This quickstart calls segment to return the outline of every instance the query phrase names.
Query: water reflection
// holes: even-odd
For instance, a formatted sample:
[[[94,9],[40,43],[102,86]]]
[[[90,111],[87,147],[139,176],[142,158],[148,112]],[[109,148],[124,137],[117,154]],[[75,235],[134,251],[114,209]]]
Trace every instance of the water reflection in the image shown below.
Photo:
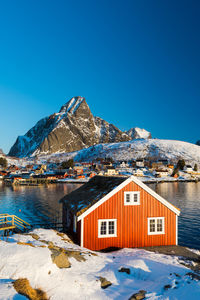
[[[7,186],[3,184],[0,184],[0,213],[5,213],[14,214],[27,221],[32,224],[39,223],[44,223],[57,220],[61,221],[62,212],[61,210],[62,208],[58,201],[60,199],[66,194],[69,193],[80,186],[80,184],[53,184],[46,186],[11,186]]]
[[[68,193],[79,187],[81,185],[73,184],[54,184],[46,186],[33,187],[15,186],[14,187],[6,186],[0,183],[0,213],[16,214],[21,218],[33,224],[38,223],[43,223],[57,219],[61,220],[62,213],[61,210],[61,204],[58,203],[58,200]],[[179,218],[179,244],[195,248],[200,249],[200,183],[181,183],[176,182],[170,183],[149,184],[150,187],[163,197],[176,206],[181,209],[181,214]]]
[[[182,183],[175,182],[172,183],[149,184],[149,186],[164,198],[170,202],[177,207],[181,209],[181,214],[179,218],[179,244],[195,248],[200,249],[200,183],[188,182],[187,184],[186,182]]]

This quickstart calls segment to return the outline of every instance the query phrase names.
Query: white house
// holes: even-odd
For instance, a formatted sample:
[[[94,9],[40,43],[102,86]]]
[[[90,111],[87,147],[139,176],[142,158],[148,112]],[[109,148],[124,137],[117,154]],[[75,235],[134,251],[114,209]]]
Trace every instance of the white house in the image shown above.
[[[185,165],[184,167],[184,171],[187,173],[192,173],[193,171],[193,169],[191,165]]]
[[[137,159],[136,162],[136,167],[144,167],[144,160],[142,159]]]

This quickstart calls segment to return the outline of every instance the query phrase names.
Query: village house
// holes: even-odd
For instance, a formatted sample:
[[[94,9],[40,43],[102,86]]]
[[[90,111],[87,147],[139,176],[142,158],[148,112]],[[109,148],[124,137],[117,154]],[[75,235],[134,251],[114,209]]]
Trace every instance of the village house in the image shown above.
[[[133,169],[132,164],[127,163],[129,162],[123,161],[121,162],[120,162],[116,168],[116,169],[118,172],[118,173],[122,175],[129,174],[129,176],[133,174]]]
[[[158,178],[165,177],[166,177],[170,174],[168,170],[166,169],[157,169],[159,170],[155,170],[153,174],[156,175],[154,176]]]
[[[144,159],[137,159],[135,163],[136,167],[142,168],[141,167],[143,168],[144,166]]]
[[[180,213],[179,209],[174,206],[156,193],[146,185],[132,175],[128,178],[95,176],[90,181],[61,199],[63,206],[63,225],[66,232],[71,231],[76,235],[79,244],[84,247],[94,250],[99,250],[111,247],[117,247],[121,248],[128,247],[139,247],[169,245],[177,245],[178,241],[178,217]]]
[[[184,168],[184,172],[188,173],[192,173],[193,171],[193,169],[191,165],[185,165]]]
[[[133,171],[133,175],[139,177],[143,177],[144,175],[144,174],[143,170],[139,168],[140,169],[136,169]]]
[[[75,174],[79,175],[83,174],[84,168],[84,166],[80,164],[81,165],[75,165],[73,168]]]
[[[106,170],[104,174],[106,176],[114,176],[119,174],[117,170],[116,171],[115,167],[111,166],[107,166]]]
[[[123,161],[119,164],[119,168],[129,168],[129,164],[127,162]]]

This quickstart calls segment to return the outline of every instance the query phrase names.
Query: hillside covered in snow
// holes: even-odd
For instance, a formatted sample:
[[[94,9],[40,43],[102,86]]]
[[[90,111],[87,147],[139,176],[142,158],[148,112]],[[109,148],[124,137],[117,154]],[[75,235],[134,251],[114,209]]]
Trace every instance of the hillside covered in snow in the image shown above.
[[[40,156],[38,158],[44,161],[48,160],[55,161],[62,161],[67,159],[72,158],[76,161],[91,161],[97,158],[101,158],[110,157],[117,161],[126,161],[143,158],[150,159],[148,160],[167,159],[171,161],[171,162],[175,162],[180,159],[184,159],[188,163],[194,164],[195,163],[200,164],[200,147],[196,145],[189,143],[180,141],[170,140],[148,139],[137,139],[131,141],[125,142],[105,144],[101,144],[95,145],[86,149],[69,153],[59,153],[50,155]]]

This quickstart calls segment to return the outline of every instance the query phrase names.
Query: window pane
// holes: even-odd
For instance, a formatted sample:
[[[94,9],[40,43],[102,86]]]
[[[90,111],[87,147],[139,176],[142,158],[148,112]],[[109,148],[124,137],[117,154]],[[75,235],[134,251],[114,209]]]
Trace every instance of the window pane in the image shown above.
[[[164,220],[160,219],[157,219],[157,230],[158,232],[162,232],[163,230],[163,222],[162,221]]]
[[[106,221],[102,221],[101,223],[100,234],[102,235],[106,235],[106,224],[107,222]]]
[[[130,203],[130,194],[126,194],[126,202],[129,203]]]
[[[115,226],[114,228],[115,222],[113,221],[109,221],[109,229],[108,227],[109,234],[114,234],[115,232]]]
[[[138,194],[134,194],[134,202],[138,202]]]
[[[155,220],[150,220],[150,232],[155,232]]]

